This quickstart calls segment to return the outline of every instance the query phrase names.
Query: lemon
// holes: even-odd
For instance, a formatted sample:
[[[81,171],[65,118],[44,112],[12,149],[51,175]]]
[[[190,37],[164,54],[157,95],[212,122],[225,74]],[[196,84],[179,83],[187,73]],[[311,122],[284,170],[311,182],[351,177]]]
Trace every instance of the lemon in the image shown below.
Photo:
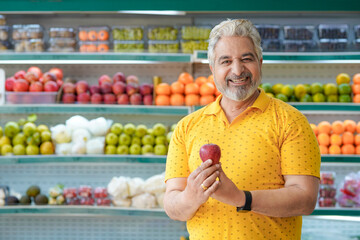
[[[350,81],[350,76],[346,73],[341,73],[337,75],[336,79],[336,83],[339,85],[343,83],[348,83],[349,85]]]
[[[295,86],[294,91],[295,97],[299,100],[300,100],[302,96],[306,94],[307,92],[305,85],[301,84],[299,84]]]
[[[324,94],[320,93],[315,93],[317,94],[313,95],[313,101],[316,102],[325,102],[326,100],[326,98]]]
[[[4,144],[3,146],[2,144],[1,151],[1,155],[5,156],[6,155],[11,155],[13,150],[12,146],[9,144]]]
[[[311,87],[311,94],[314,95],[318,93],[323,93],[323,84],[317,82],[312,84],[311,83],[310,89]]]
[[[272,92],[273,92],[275,96],[280,93],[281,93],[281,89],[282,89],[284,85],[280,83],[278,83],[272,86]]]
[[[13,147],[13,151],[14,155],[24,155],[26,154],[26,150],[24,145],[20,144],[18,144]]]
[[[1,136],[3,137],[0,137],[0,147],[1,147],[6,144],[9,145],[11,145],[11,141],[9,137],[5,136]]]
[[[338,89],[336,85],[337,84],[331,83],[327,83],[329,84],[325,84],[324,87],[324,93],[326,96],[333,95],[337,95],[338,91]]]
[[[294,91],[294,87],[292,85],[286,84],[288,85],[283,86],[281,90],[281,93],[288,97],[291,97],[293,95]]]

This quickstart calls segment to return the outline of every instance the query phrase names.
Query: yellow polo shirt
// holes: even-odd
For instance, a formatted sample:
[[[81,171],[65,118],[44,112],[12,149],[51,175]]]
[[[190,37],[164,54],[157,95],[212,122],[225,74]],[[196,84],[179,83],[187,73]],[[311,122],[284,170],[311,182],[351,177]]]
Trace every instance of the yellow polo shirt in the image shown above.
[[[199,110],[183,118],[177,125],[170,144],[167,158],[165,179],[186,177],[199,166],[202,162],[199,156],[199,150],[202,145],[208,143],[214,143],[220,146],[222,167],[225,173],[236,185],[241,190],[277,189],[285,187],[283,175],[310,175],[320,177],[320,154],[316,138],[305,116],[291,106],[279,100],[268,96],[262,91],[252,106],[241,113],[230,125],[219,103],[221,95],[214,102]],[[302,216],[294,217],[278,218],[265,216],[251,212],[245,213],[237,213],[235,207],[211,198],[199,208],[194,217],[186,223],[191,240],[238,240],[261,239],[301,239]]]

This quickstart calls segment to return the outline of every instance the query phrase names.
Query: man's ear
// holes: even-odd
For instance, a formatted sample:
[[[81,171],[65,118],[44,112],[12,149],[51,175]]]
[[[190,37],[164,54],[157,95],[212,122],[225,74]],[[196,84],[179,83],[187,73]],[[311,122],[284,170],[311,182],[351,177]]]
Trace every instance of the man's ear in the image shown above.
[[[210,65],[209,65],[212,75],[214,75],[213,67]]]
[[[262,68],[263,58],[261,58],[259,62],[260,62],[260,70]]]

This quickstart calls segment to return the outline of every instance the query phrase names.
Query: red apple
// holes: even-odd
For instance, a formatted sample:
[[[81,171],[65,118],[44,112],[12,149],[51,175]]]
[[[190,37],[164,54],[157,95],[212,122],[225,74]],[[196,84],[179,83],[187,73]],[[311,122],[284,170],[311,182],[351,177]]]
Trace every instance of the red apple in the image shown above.
[[[112,79],[107,75],[103,75],[99,77],[98,82],[98,83],[100,87],[103,83],[107,82],[111,84],[112,83]]]
[[[128,83],[126,87],[126,91],[128,95],[131,95],[135,93],[139,92],[139,88],[138,84],[134,83]]]
[[[56,82],[60,88],[62,86],[64,82],[62,81],[64,80],[57,79]]]
[[[142,103],[142,95],[138,93],[135,93],[131,95],[130,98],[130,103],[133,105],[141,105]]]
[[[126,83],[128,84],[131,83],[139,84],[139,81],[137,76],[133,75],[129,75],[126,79]]]
[[[144,95],[152,94],[153,92],[153,85],[148,83],[144,83],[142,84],[141,84],[139,89],[141,94]]]
[[[112,92],[116,95],[118,95],[124,93],[126,90],[126,84],[123,82],[117,81],[119,82],[115,82],[112,86]]]
[[[44,86],[44,91],[47,92],[57,92],[59,89],[59,87],[56,82],[52,81],[49,81],[45,83]]]
[[[117,96],[117,103],[120,104],[125,105],[129,104],[129,97],[128,95],[124,93],[125,94],[121,94]]]
[[[44,83],[49,82],[47,81],[52,81],[56,82],[57,80],[57,78],[55,74],[53,73],[47,72],[43,74],[41,82],[42,81]]]
[[[115,104],[116,102],[116,97],[115,95],[111,93],[108,93],[103,96],[104,102],[106,104]]]
[[[62,102],[68,104],[75,103],[76,97],[74,93],[64,93],[62,97]]]
[[[77,98],[77,102],[82,104],[86,104],[89,103],[90,99],[90,97],[89,93],[85,92],[81,92],[83,93],[78,94]]]
[[[90,94],[94,95],[93,94],[97,93],[101,93],[100,87],[97,85],[91,85],[89,89],[90,93]]]
[[[18,92],[27,92],[29,88],[29,84],[26,80],[22,79],[18,79],[14,81],[13,91]]]
[[[63,78],[63,73],[62,69],[58,68],[52,68],[48,71],[51,73],[55,74],[58,80],[62,80]]]
[[[100,90],[102,94],[105,94],[112,93],[112,84],[108,82],[103,82],[100,86]]]
[[[42,83],[37,81],[38,82],[33,82],[31,83],[29,88],[29,92],[42,92],[43,90],[43,85]]]
[[[37,74],[38,78],[42,77],[42,72],[40,68],[38,67],[33,66],[31,67],[26,71],[29,72],[33,72]]]
[[[26,72],[23,70],[21,70],[19,71],[14,74],[14,78],[17,79],[25,79]]]
[[[211,159],[213,163],[211,165],[218,164],[221,156],[221,150],[219,146],[215,144],[211,144],[211,143],[209,144],[203,144],[205,145],[201,146],[200,151],[199,150],[201,160],[204,162],[209,159]]]
[[[95,93],[91,95],[91,103],[94,104],[101,104],[103,100],[103,98],[101,94],[99,93]]]
[[[8,91],[13,91],[14,88],[14,84],[16,80],[14,77],[9,77],[11,78],[7,78],[5,82],[5,90]]]
[[[89,87],[87,82],[85,80],[81,80],[79,81],[75,84],[76,90],[76,92],[78,95],[82,93],[86,93],[88,91],[88,87]]]
[[[143,98],[143,104],[146,105],[153,105],[153,96],[150,94],[146,95],[144,95]]]
[[[121,72],[118,72],[114,74],[113,77],[113,83],[120,82],[126,83],[126,78],[125,74]]]
[[[70,82],[67,82],[63,84],[63,93],[73,93],[73,95],[76,91],[76,87],[74,83]]]
[[[30,83],[35,81],[39,81],[39,76],[37,72],[35,72],[29,71],[31,72],[27,72],[25,76],[25,80],[26,80]]]

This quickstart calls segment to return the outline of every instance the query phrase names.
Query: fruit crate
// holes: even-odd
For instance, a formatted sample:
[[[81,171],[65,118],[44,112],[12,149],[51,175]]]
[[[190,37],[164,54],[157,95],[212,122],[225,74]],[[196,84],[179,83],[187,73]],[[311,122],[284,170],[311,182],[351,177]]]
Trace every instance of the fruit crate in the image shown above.
[[[57,102],[57,92],[5,92],[5,102],[8,104],[52,104]]]

